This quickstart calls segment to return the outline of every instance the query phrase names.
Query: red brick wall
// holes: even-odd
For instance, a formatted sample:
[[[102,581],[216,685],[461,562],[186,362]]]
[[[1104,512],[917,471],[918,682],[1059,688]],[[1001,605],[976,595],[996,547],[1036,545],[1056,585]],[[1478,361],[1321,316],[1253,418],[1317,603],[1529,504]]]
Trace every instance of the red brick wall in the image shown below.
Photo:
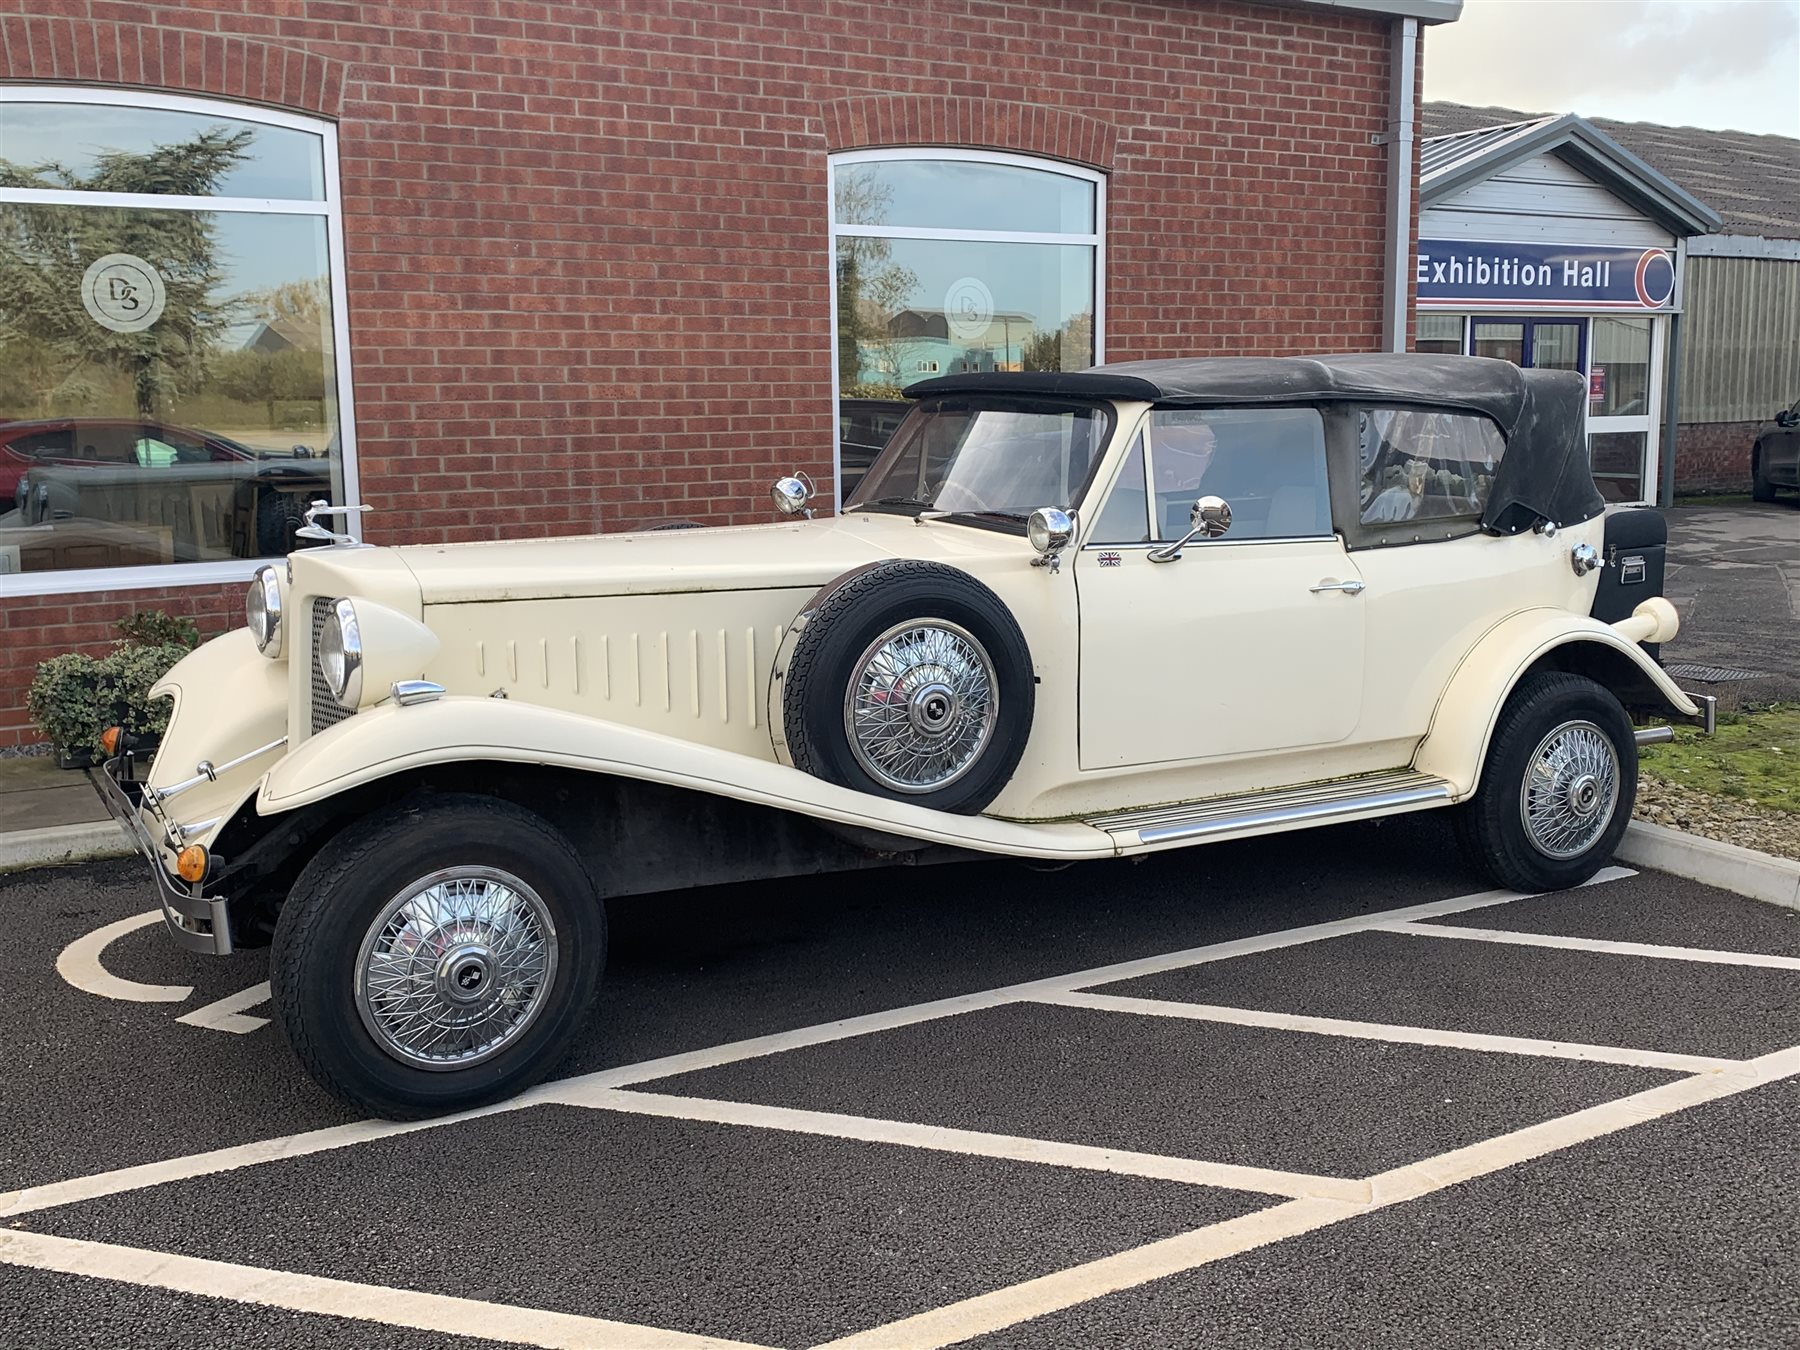
[[[1760,423],[1752,422],[1727,423],[1684,423],[1678,425],[1675,465],[1675,491],[1678,495],[1708,493],[1744,494],[1751,490],[1751,452]]]
[[[1372,16],[1191,0],[879,3],[874,0],[587,0],[424,0],[388,5],[306,0],[0,0],[0,73],[11,79],[82,80],[260,101],[339,118],[358,441],[368,537],[378,543],[614,530],[673,515],[731,522],[763,519],[766,482],[796,465],[828,480],[832,449],[826,160],[829,149],[904,143],[964,144],[1061,156],[1109,169],[1106,337],[1108,357],[1372,349],[1379,343],[1384,157],[1385,25]],[[0,746],[25,737],[19,705],[31,665],[44,654],[100,636],[108,616],[140,603],[224,615],[236,606],[237,587],[170,596],[152,592],[6,603],[0,671]]]

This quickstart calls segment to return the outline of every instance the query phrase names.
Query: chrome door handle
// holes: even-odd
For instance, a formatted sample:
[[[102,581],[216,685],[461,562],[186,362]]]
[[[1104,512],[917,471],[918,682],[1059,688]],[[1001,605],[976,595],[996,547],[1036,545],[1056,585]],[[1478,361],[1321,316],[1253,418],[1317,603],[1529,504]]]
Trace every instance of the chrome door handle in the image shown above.
[[[1360,594],[1366,588],[1365,583],[1359,580],[1350,580],[1341,582],[1333,581],[1322,582],[1311,587],[1311,592],[1316,593],[1337,591],[1352,595]]]

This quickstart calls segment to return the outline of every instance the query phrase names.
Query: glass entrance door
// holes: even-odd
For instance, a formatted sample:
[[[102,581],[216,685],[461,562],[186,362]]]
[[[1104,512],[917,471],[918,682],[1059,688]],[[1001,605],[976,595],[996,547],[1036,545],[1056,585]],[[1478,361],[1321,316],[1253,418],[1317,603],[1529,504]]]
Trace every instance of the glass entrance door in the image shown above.
[[[1592,320],[1592,361],[1589,373],[1588,427],[1590,455],[1596,484],[1607,501],[1634,502],[1649,500],[1654,496],[1653,467],[1659,382],[1652,367],[1657,363],[1654,320],[1647,317],[1597,317]]]

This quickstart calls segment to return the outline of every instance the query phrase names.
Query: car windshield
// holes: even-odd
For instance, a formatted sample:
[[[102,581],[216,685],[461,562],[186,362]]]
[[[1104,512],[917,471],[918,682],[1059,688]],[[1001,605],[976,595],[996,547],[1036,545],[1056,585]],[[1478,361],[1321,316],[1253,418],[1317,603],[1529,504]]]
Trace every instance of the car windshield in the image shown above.
[[[1033,400],[945,397],[922,404],[907,418],[846,505],[846,509],[917,513],[928,511],[1021,525],[1037,507],[1078,507],[1111,428],[1112,412],[1104,406]]]

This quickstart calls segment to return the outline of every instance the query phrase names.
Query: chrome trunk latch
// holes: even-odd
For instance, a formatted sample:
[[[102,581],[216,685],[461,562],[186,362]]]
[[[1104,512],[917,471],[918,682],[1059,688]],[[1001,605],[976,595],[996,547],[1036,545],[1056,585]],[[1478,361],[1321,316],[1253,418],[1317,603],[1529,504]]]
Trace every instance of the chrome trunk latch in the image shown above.
[[[1571,549],[1570,562],[1575,575],[1579,577],[1584,576],[1605,565],[1599,554],[1591,545],[1584,542],[1577,544]]]

